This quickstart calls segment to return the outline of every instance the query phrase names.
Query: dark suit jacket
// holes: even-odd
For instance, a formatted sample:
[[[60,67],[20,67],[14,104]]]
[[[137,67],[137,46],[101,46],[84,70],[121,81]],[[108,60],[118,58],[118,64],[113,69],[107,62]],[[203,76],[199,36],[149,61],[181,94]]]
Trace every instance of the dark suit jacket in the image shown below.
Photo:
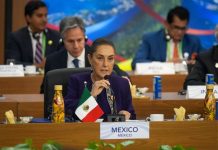
[[[68,59],[67,50],[63,47],[62,46],[61,50],[58,51],[54,53],[47,57],[45,65],[45,74],[49,71],[51,70],[63,68],[67,68],[67,57]],[[85,48],[85,67],[90,67],[89,61],[88,60],[88,56],[87,56],[89,52],[90,49],[89,46],[86,45]]]
[[[77,116],[75,115],[75,111],[77,107],[84,88],[84,81],[88,82],[87,83],[87,88],[88,88],[90,92],[92,87],[91,75],[91,71],[90,73],[86,73],[76,74],[71,76],[69,81],[68,86],[67,94],[64,99],[65,103],[65,109],[66,113],[72,112],[74,119],[78,120]],[[114,74],[112,74],[109,79],[110,85],[114,92],[115,99],[116,103],[117,113],[121,110],[125,110],[131,113],[131,119],[136,119],[136,117],[134,109],[132,103],[132,99],[130,89],[130,87],[127,79],[122,78]],[[111,114],[111,112],[110,107],[108,103],[106,94],[106,90],[104,89],[97,97],[97,102],[104,112],[104,116],[100,117],[106,119],[106,114]]]
[[[205,80],[206,74],[214,74],[214,80],[217,84],[218,82],[218,68],[216,67],[218,64],[218,45],[216,45],[209,50],[201,53],[197,56],[195,65],[193,67],[191,71],[187,77],[184,83],[183,89],[187,89],[188,84],[189,85],[205,85]]]
[[[17,31],[10,34],[7,40],[5,56],[5,61],[8,59],[15,59],[17,64],[20,64],[29,65],[33,64],[33,52],[31,38],[27,27],[23,27]],[[45,32],[46,40],[46,44],[45,55],[46,57],[50,54],[58,50],[58,47],[60,38],[60,34],[56,31],[50,29],[46,29]],[[52,41],[52,44],[49,44],[48,41]]]
[[[54,53],[47,57],[45,65],[45,69],[44,78],[40,88],[40,93],[44,93],[44,80],[47,73],[49,71],[56,69],[67,68],[67,62],[68,54],[67,56],[67,51],[62,45],[62,48],[58,51]],[[88,60],[88,56],[87,56],[90,49],[90,47],[86,45],[85,48],[85,67],[90,67],[90,64]]]
[[[167,50],[166,52],[167,44],[167,43],[165,31],[164,29],[159,30],[159,31],[144,35],[140,46],[136,53],[132,63],[132,68],[135,69],[135,67],[136,63],[143,62],[158,61],[165,62],[166,60]],[[196,52],[198,53],[203,50],[203,49],[198,38],[194,36],[186,34],[185,34],[182,41],[182,49],[183,55],[185,52],[189,53],[189,57],[191,57],[192,53]]]

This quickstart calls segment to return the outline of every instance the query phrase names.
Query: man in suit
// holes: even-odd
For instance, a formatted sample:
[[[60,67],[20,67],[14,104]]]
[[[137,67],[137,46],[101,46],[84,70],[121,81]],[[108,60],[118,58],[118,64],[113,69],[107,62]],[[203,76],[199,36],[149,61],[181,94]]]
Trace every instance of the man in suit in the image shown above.
[[[190,85],[205,85],[205,80],[206,74],[214,74],[214,80],[217,84],[218,82],[218,46],[217,44],[214,46],[209,50],[201,53],[197,56],[196,61],[196,62],[188,76],[187,76],[183,86],[184,89],[187,89],[187,86]],[[217,24],[216,33],[216,38],[218,42],[218,26]]]
[[[47,58],[45,68],[45,74],[49,71],[51,70],[63,68],[67,68],[86,67],[90,67],[87,56],[89,50],[89,46],[86,43],[85,27],[84,23],[82,19],[78,17],[66,17],[60,21],[60,31],[62,39],[63,45],[59,51],[54,53]]]
[[[166,29],[160,29],[160,30],[143,36],[142,42],[137,52],[136,53],[132,63],[132,68],[135,69],[136,65],[136,63],[144,62],[159,61],[163,62],[170,61],[176,62],[180,61],[184,59],[184,55],[188,56],[189,60],[194,53],[198,53],[203,49],[198,38],[197,37],[186,34],[187,27],[189,20],[189,13],[187,9],[183,7],[177,6],[169,11],[167,17],[167,22]]]
[[[44,77],[45,77],[48,71],[56,69],[67,68],[69,68],[90,67],[87,56],[89,51],[89,47],[86,43],[85,27],[84,23],[82,19],[78,17],[66,17],[61,20],[61,21],[59,25],[60,29],[61,39],[62,45],[59,51],[56,52],[47,57],[45,65],[45,72]],[[41,86],[40,93],[44,93],[44,79],[43,82]]]
[[[45,3],[41,1],[30,1],[26,4],[25,9],[25,19],[27,23],[27,26],[22,28],[17,31],[10,34],[7,41],[6,48],[5,57],[5,61],[7,61],[7,59],[14,59],[16,64],[31,65],[33,64],[40,68],[43,68],[45,63],[45,58],[50,54],[58,50],[59,40],[60,40],[60,36],[59,32],[46,28],[47,20],[47,14],[48,12],[47,7]]]

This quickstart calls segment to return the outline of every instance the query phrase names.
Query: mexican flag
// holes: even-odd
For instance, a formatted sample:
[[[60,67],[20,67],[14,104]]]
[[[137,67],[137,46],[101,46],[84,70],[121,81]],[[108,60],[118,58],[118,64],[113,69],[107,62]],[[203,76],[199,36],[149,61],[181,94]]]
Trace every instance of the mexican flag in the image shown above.
[[[86,122],[93,122],[95,121],[104,114],[104,113],[98,104],[93,96],[92,97],[88,89],[87,88],[86,86],[83,91],[82,95],[80,99],[79,104],[75,112],[75,113],[81,121]]]

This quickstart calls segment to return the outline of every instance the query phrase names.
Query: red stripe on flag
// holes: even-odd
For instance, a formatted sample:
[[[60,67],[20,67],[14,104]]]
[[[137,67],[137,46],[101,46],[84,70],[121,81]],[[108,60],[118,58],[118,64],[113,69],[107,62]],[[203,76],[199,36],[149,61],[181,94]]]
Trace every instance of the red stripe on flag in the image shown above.
[[[100,107],[100,106],[97,105],[97,106],[84,117],[82,121],[85,122],[94,122],[95,121],[104,114],[104,113]]]

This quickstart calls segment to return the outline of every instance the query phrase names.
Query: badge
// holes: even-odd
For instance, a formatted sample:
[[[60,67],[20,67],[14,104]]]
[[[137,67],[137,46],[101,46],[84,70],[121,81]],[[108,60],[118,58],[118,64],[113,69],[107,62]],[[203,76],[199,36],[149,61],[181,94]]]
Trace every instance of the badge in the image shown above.
[[[52,39],[51,41],[50,39],[48,42],[48,45],[52,45],[53,43]]]
[[[218,63],[216,63],[215,66],[215,68],[218,68]]]

